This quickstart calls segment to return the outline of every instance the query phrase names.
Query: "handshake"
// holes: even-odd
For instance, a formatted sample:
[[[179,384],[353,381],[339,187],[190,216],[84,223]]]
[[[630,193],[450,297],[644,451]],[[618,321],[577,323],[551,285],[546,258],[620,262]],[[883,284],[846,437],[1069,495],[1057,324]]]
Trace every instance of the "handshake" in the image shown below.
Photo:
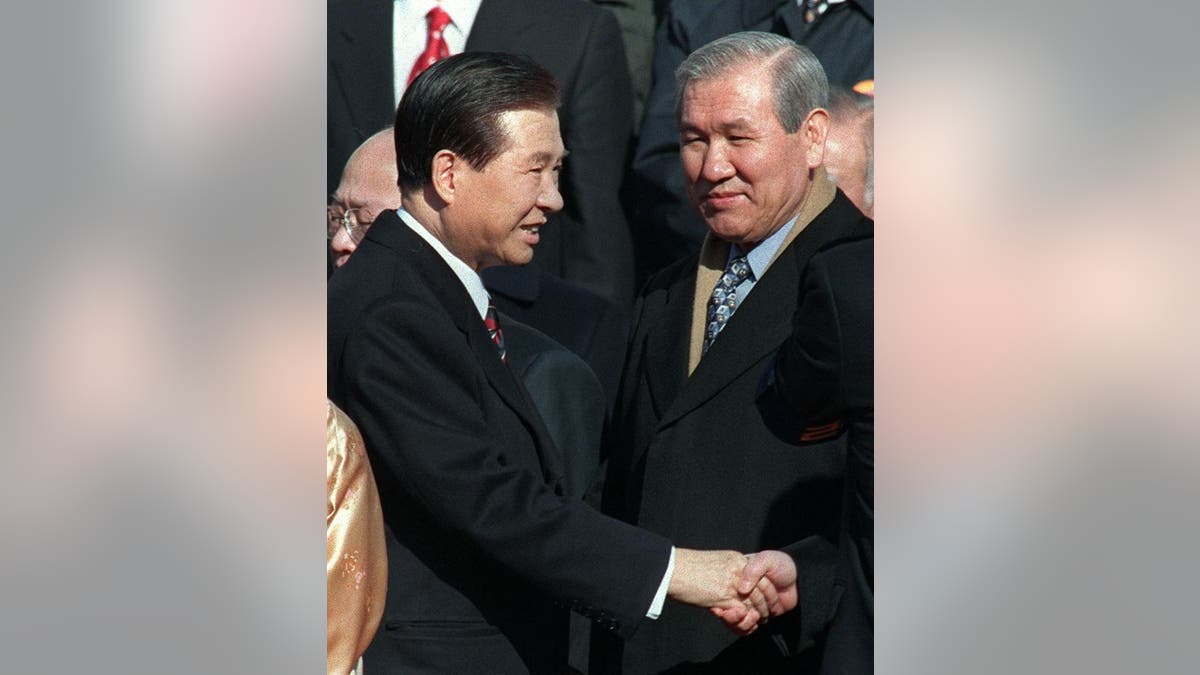
[[[777,616],[794,608],[798,601],[796,568],[791,556],[779,551],[766,551],[746,555],[733,551],[705,551],[677,548],[674,571],[668,587],[668,597],[681,602],[707,608],[738,634],[748,635],[771,616]]]

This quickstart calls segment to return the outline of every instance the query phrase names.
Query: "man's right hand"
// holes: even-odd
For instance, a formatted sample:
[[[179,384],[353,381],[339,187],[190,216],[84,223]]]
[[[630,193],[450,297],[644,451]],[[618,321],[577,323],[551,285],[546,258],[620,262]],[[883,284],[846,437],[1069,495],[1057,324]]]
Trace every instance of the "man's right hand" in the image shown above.
[[[732,627],[740,632],[751,632],[761,619],[767,617],[770,611],[768,599],[757,584],[743,595],[738,589],[748,557],[736,551],[705,551],[677,548],[675,566],[668,588],[668,598],[696,606],[710,608]]]
[[[759,611],[764,622],[768,616],[777,616],[795,608],[798,603],[797,572],[794,560],[787,554],[780,551],[764,551],[744,557],[748,560],[737,586],[738,593],[744,596],[754,591],[760,592],[769,611]],[[711,610],[713,614],[724,621],[734,631],[744,635],[754,631],[754,626],[749,625],[744,615],[736,608],[713,606]]]

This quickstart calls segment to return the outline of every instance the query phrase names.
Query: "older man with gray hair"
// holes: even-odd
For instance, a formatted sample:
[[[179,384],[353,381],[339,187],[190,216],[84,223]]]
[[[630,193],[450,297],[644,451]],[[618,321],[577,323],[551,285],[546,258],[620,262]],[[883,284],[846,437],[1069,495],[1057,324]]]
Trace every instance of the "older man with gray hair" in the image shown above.
[[[791,330],[791,318],[797,306],[801,272],[814,251],[835,240],[871,234],[874,226],[828,178],[823,165],[829,123],[827,78],[813,53],[789,39],[768,33],[744,32],[723,37],[693,52],[677,71],[676,111],[686,192],[709,228],[701,252],[667,267],[650,279],[637,305],[616,415],[604,500],[605,511],[690,547],[744,550],[785,549],[799,560],[798,582],[782,589],[774,610],[797,607],[740,639],[712,619],[707,611],[674,606],[623,644],[598,638],[593,647],[593,672],[657,673],[666,671],[735,673],[816,672],[820,648],[838,596],[834,578],[846,445],[834,426],[803,430],[809,445],[800,450],[771,434],[754,406],[760,377]]]

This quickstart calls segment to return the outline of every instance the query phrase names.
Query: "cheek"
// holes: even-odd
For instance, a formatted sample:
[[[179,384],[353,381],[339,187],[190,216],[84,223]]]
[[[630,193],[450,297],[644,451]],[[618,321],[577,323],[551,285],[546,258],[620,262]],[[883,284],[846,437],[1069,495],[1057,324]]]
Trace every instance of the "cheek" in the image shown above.
[[[697,151],[684,148],[680,152],[681,166],[686,177],[693,178],[699,175],[701,163],[700,159],[701,155]]]

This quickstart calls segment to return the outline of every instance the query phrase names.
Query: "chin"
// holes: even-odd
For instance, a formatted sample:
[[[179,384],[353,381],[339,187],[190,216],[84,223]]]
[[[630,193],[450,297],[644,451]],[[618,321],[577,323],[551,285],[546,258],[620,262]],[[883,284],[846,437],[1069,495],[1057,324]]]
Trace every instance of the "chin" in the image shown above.
[[[733,223],[723,222],[719,219],[706,222],[713,235],[721,239],[732,242],[739,242],[744,240],[750,232],[750,228],[746,227],[743,223]]]
[[[523,266],[532,262],[533,256],[533,250],[529,249],[528,251],[517,255],[507,256],[504,260],[502,264],[507,265]]]

